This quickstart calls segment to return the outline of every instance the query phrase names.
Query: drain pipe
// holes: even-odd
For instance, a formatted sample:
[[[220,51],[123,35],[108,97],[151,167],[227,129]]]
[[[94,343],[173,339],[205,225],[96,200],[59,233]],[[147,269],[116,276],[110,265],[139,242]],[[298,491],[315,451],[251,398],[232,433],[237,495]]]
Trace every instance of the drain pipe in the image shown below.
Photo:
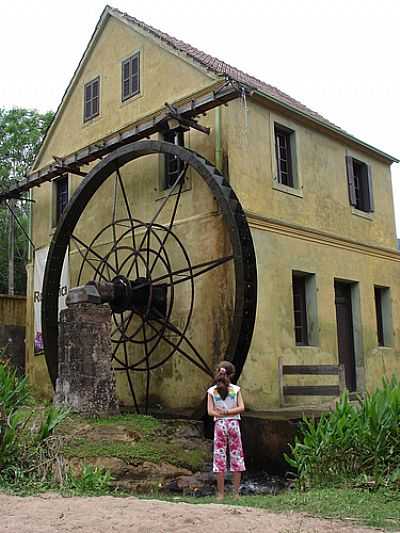
[[[222,172],[223,162],[222,136],[221,126],[221,122],[222,114],[221,106],[215,107],[215,164],[218,170]]]

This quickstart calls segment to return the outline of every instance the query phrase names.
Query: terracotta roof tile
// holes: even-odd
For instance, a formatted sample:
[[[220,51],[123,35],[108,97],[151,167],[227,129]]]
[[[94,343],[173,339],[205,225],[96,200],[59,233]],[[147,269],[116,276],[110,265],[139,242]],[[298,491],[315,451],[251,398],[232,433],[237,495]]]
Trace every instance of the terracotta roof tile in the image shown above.
[[[114,8],[110,8],[112,12],[122,17],[128,22],[140,27],[145,31],[151,34],[176,50],[186,55],[203,66],[216,74],[229,77],[239,82],[243,83],[272,97],[283,103],[333,127],[340,130],[341,129],[319,114],[277,88],[262,81],[192,46],[133,17]]]

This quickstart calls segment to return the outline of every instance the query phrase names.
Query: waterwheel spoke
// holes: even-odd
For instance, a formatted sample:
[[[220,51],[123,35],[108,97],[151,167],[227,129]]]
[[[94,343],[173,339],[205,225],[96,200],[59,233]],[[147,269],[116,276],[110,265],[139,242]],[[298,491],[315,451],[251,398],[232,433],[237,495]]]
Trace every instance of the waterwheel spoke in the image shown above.
[[[206,262],[195,265],[190,265],[187,267],[174,271],[159,277],[152,280],[152,283],[155,284],[159,283],[169,278],[170,282],[166,282],[165,285],[170,286],[174,285],[191,280],[233,259],[233,255],[229,256],[226,256],[218,259],[214,259]],[[136,290],[141,288],[145,285],[139,284],[133,289]],[[171,282],[171,279],[175,276],[182,276],[175,280],[173,278]],[[197,272],[193,272],[197,270]],[[189,274],[185,274],[189,272]]]
[[[204,366],[204,367],[208,373],[209,371],[212,376],[212,372],[205,360],[198,351],[193,344],[186,335],[184,331],[182,331],[168,320],[165,319],[156,309],[155,313],[160,317],[152,319],[164,326],[171,331],[179,336],[183,340],[188,344],[198,358]],[[184,356],[188,356],[185,351]]]
[[[147,238],[149,239],[148,235],[151,231],[153,225],[164,208],[171,196],[174,194],[175,190],[181,181],[183,181],[189,164],[185,164],[183,169],[178,176],[174,183],[171,187],[167,195],[163,200],[150,222],[146,225],[146,229],[141,241],[139,245],[137,250],[140,251]],[[131,266],[128,272],[127,276],[129,276],[134,266],[137,262],[137,257],[135,257]]]
[[[113,241],[113,246],[115,261],[116,270],[119,271],[118,255],[117,246],[116,228],[115,226],[116,216],[117,194],[117,174],[114,180],[114,182],[113,208],[112,209],[112,224],[111,222]]]
[[[143,319],[142,323],[142,327],[144,342],[145,363],[146,365],[146,378],[145,401],[145,413],[147,416],[148,412],[149,395],[150,383],[150,373],[149,356],[146,333],[145,321]]]
[[[103,271],[100,271],[100,268],[106,264],[109,273],[110,266],[112,270],[114,270],[110,264],[101,256],[94,251],[90,246],[85,243],[80,239],[74,235],[71,235],[71,239],[75,242],[75,246],[78,252],[82,256],[83,262],[81,267],[81,271],[83,264],[87,263],[95,272],[96,276],[100,276],[104,281],[110,281],[110,277],[108,278],[104,276]],[[90,252],[96,257],[99,264],[94,266],[91,261],[95,261],[95,259],[89,260],[88,255]],[[82,246],[87,250],[84,254],[78,244]]]
[[[189,344],[198,356],[203,363],[203,365],[197,361],[180,347],[181,341],[177,344],[176,344],[170,339],[164,335],[161,335],[162,340],[175,349],[169,354],[168,358],[170,358],[173,354],[176,351],[183,356],[193,364],[204,372],[208,375],[212,376],[213,374],[211,370],[207,364],[194,348],[189,341]],[[154,331],[158,332],[157,328],[149,322],[148,324]],[[176,332],[177,328],[171,329],[167,324],[166,328],[172,331]],[[165,326],[165,323],[159,320],[155,320],[156,322],[161,323],[161,325]],[[183,336],[182,340],[187,340],[185,336]],[[165,360],[160,363],[164,364]]]
[[[160,244],[160,247],[153,262],[149,272],[149,276],[151,279],[151,275],[158,261],[162,251],[165,247],[166,242],[171,232],[175,219],[179,203],[181,196],[184,180],[182,179],[179,186],[179,190],[176,196],[175,202],[170,222],[169,223],[168,228],[162,241]]]
[[[125,207],[131,227],[132,243],[134,251],[138,250],[137,249],[135,231],[135,226],[133,220],[131,211],[128,199],[121,175],[119,170],[117,168],[116,173],[120,187]],[[137,261],[135,265],[136,271],[136,276],[139,277],[139,269]]]
[[[124,350],[124,356],[126,372],[129,387],[134,403],[136,412],[139,414],[140,412],[138,405],[136,396],[129,368],[128,353],[127,349],[126,342],[123,342]]]

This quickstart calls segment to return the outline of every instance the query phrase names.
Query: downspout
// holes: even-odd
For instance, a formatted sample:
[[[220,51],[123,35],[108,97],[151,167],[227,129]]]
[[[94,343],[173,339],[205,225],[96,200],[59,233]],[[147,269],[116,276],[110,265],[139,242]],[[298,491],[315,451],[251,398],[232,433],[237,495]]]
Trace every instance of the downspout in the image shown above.
[[[215,110],[215,164],[218,170],[222,172],[223,166],[223,155],[222,142],[221,119],[222,115],[221,106],[217,106]]]

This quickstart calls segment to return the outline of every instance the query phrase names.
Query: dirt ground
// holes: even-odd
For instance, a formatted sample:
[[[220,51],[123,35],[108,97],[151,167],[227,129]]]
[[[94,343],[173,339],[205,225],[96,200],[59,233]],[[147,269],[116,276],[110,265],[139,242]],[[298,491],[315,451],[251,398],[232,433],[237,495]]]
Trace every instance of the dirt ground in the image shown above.
[[[174,503],[152,500],[142,500],[131,497],[127,498],[99,497],[88,498],[78,497],[64,498],[58,495],[52,494],[24,498],[0,494],[0,533],[137,533],[206,533],[210,531],[229,531],[229,533],[268,533],[272,532],[291,533],[311,533],[315,532],[356,533],[377,531],[342,522],[320,519],[296,513],[277,514],[253,508],[211,504],[207,505],[199,504]]]

